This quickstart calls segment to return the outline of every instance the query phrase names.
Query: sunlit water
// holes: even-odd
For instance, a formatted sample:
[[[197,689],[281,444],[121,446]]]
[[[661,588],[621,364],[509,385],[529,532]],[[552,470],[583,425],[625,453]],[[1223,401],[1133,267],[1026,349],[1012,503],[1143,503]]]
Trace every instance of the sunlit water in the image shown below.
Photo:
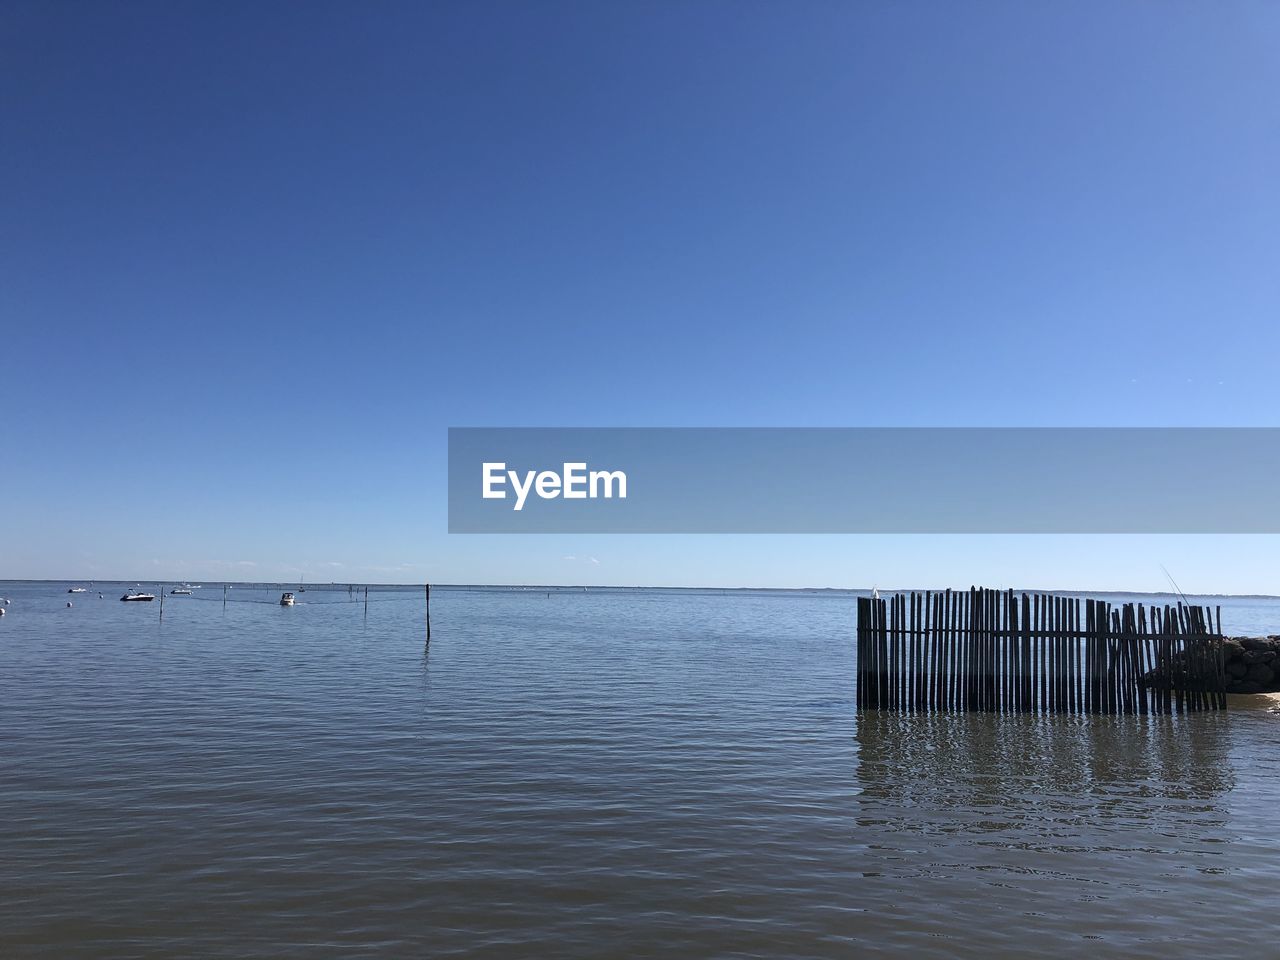
[[[425,647],[421,593],[372,593],[370,603],[312,589],[283,609],[264,592],[236,591],[224,610],[219,587],[153,604],[120,604],[118,587],[68,597],[65,585],[0,584],[12,602],[0,624],[0,957],[982,957],[1253,957],[1275,955],[1276,889],[1280,889],[1280,717],[1258,708],[1180,718],[858,717],[854,700],[854,603],[848,595],[433,590],[431,645]],[[1224,602],[1224,627],[1235,633],[1280,632],[1280,601]]]

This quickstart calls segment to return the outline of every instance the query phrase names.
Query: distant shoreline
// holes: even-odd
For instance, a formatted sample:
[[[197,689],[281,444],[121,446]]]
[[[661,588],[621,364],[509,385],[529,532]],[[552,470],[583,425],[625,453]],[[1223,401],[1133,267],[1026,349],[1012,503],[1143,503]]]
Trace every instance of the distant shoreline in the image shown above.
[[[669,591],[736,593],[768,593],[807,594],[820,593],[846,595],[870,594],[874,587],[792,587],[746,586],[737,587],[661,585],[573,584],[503,584],[431,583],[433,589],[448,590],[538,591]],[[1083,590],[1017,587],[1012,590],[1017,594],[1053,594],[1059,596],[1106,597],[1113,596],[1172,598],[1182,597],[1273,600],[1280,599],[1280,595],[1211,593],[1127,590]],[[342,581],[308,583],[288,579],[268,581],[241,581],[211,580],[202,585],[206,588],[228,586],[234,588],[271,588],[299,584],[307,590],[344,590],[351,586],[396,590],[421,589],[425,583],[386,583]],[[55,578],[0,578],[0,583],[13,584],[53,585],[76,584],[119,585],[153,584],[174,585],[199,581],[200,578],[175,578],[135,577],[122,579]],[[944,591],[947,587],[879,587],[881,594]],[[967,587],[949,588],[963,590]]]

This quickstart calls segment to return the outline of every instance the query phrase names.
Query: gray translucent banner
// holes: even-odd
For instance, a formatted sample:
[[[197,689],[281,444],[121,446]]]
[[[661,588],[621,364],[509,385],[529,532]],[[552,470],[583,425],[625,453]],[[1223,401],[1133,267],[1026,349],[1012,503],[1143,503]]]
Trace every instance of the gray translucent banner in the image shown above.
[[[449,432],[449,531],[455,533],[1280,533],[1280,504],[1274,490],[1280,474],[1280,428],[451,428]]]

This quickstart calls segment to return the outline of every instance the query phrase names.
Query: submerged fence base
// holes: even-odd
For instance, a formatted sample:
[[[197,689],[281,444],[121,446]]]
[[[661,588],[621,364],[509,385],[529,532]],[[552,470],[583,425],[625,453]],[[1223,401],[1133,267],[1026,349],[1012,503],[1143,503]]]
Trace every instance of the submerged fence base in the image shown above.
[[[1226,684],[1220,610],[1180,604],[1148,608],[1132,602],[1115,607],[1102,600],[973,588],[967,591],[942,591],[858,599],[857,650],[858,708],[913,712],[942,712],[1158,714],[1226,708]]]

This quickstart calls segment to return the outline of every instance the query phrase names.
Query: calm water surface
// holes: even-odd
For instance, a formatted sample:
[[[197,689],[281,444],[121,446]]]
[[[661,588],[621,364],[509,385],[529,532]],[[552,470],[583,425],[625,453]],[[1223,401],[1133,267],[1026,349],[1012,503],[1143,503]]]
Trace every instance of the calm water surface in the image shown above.
[[[433,590],[433,642],[425,649],[420,594],[372,593],[368,613],[344,593],[309,591],[287,610],[263,593],[238,589],[224,611],[219,588],[154,604],[120,604],[120,587],[68,597],[65,585],[0,584],[11,604],[0,628],[0,957],[31,957],[983,957],[1253,957],[1273,955],[1280,863],[1280,717],[1260,708],[1180,719],[860,716],[854,711],[853,600],[841,595]],[[1224,602],[1228,632],[1280,632],[1280,601]]]

